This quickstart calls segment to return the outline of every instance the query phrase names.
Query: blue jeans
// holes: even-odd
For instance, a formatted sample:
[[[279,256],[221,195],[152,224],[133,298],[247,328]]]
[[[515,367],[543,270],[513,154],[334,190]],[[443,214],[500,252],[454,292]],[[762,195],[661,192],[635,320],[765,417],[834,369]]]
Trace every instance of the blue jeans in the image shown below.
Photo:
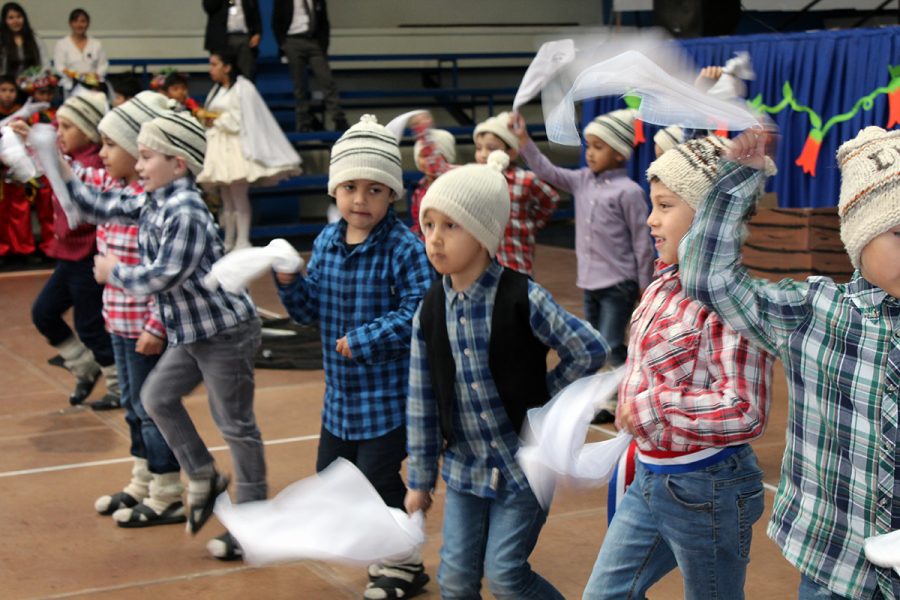
[[[147,459],[150,473],[160,474],[180,471],[178,462],[156,425],[147,413],[140,398],[140,391],[146,378],[158,361],[160,356],[150,356],[137,353],[135,349],[137,340],[111,334],[112,347],[119,379],[122,405],[125,410],[125,419],[129,427],[131,438],[131,453],[134,457]]]
[[[804,575],[801,575],[801,581],[798,590],[798,600],[848,600],[847,598],[833,593],[824,586],[817,583],[813,580]],[[871,600],[879,600],[884,597],[880,591],[877,591]]]
[[[491,592],[499,600],[563,600],[563,596],[548,582],[534,572],[528,562],[546,518],[546,513],[540,506],[530,488],[517,493],[507,492],[502,481],[496,498],[488,499],[454,491],[448,487],[445,503],[443,526],[443,542],[440,553],[441,560],[437,576],[443,600],[480,600],[481,577],[486,574]]]
[[[683,572],[685,600],[744,599],[743,589],[750,549],[753,523],[761,517],[764,507],[762,476],[754,452],[749,446],[745,446],[732,456],[700,470],[678,474],[659,474],[649,471],[638,460],[634,481],[627,491],[609,527],[583,596],[585,600],[611,599],[620,600],[643,600],[649,588],[676,566]]]
[[[625,332],[638,297],[639,288],[637,282],[630,280],[626,280],[607,288],[584,291],[584,308],[585,320],[593,326],[604,338],[609,346],[608,364],[618,366],[624,363],[627,355],[627,346],[625,342]]]

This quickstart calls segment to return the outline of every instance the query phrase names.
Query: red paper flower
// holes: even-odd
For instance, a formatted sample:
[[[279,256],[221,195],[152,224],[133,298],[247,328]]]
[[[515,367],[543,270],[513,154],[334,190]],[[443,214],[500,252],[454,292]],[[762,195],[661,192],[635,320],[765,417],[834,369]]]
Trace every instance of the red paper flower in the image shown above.
[[[634,133],[635,131],[634,147],[646,141],[644,130],[643,123],[640,119],[634,119]]]
[[[889,113],[887,125],[887,129],[889,129],[900,123],[900,86],[888,93],[889,107]]]
[[[821,146],[821,140],[822,134],[817,131],[811,131],[807,138],[801,153],[795,162],[795,164],[801,167],[805,173],[816,176],[816,166],[819,153]]]

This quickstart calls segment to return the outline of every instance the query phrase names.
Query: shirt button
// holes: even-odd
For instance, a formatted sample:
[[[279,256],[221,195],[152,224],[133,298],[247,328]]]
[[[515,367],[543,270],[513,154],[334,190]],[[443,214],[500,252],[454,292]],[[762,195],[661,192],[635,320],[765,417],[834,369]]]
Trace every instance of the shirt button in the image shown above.
[[[463,351],[463,353],[466,357],[470,357],[471,355],[471,351],[469,348],[465,348]]]
[[[487,421],[488,419],[488,415],[485,411],[480,414],[480,418],[483,420]]]
[[[471,388],[474,390],[477,390],[478,388],[479,387],[477,382],[475,382],[471,384]]]
[[[888,501],[889,500],[885,497],[883,497],[879,500],[878,504],[880,507],[884,507],[887,505]]]
[[[664,425],[662,423],[658,423],[656,426],[656,428],[658,431],[662,431],[664,429]]]
[[[491,441],[490,443],[490,447],[494,449],[498,448],[497,447],[497,443],[495,441]]]
[[[459,319],[459,323],[463,325],[467,322],[466,318],[464,317],[460,317]]]
[[[464,300],[465,297],[463,293],[461,292],[459,292],[457,297],[460,301]]]

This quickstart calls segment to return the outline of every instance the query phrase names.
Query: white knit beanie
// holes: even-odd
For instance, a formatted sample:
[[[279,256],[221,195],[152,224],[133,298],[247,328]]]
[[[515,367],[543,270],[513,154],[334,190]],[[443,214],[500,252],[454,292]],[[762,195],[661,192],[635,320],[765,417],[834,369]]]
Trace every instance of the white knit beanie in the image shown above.
[[[429,139],[434,145],[437,152],[447,161],[451,163],[455,162],[456,158],[455,138],[453,134],[445,130],[439,129],[430,129],[428,132]],[[414,160],[418,162],[423,144],[421,140],[417,140],[414,145]]]
[[[662,183],[691,207],[695,211],[700,203],[712,189],[716,181],[719,161],[728,146],[728,140],[713,135],[702,138],[692,139],[671,149],[652,162],[646,173],[647,179],[658,178]]]
[[[622,109],[607,113],[596,118],[587,125],[583,132],[584,136],[591,135],[598,137],[626,159],[629,159],[632,153],[635,139],[634,120],[638,111],[632,109]]]
[[[379,124],[375,116],[366,114],[361,117],[360,121],[345,131],[332,148],[329,167],[328,194],[334,197],[336,188],[344,182],[360,179],[366,179],[378,182],[391,188],[398,199],[403,196],[403,187],[400,151],[396,137],[385,127]]]
[[[153,119],[171,108],[172,101],[162,94],[151,91],[142,91],[134,97],[117,107],[112,109],[100,122],[97,128],[103,134],[134,157],[138,157],[137,140],[142,124]]]
[[[167,111],[143,124],[137,139],[137,143],[169,156],[178,156],[185,160],[191,173],[196,176],[202,169],[206,148],[205,130],[195,118],[186,112],[177,113],[171,111]]]
[[[859,268],[861,252],[873,238],[900,224],[900,130],[887,131],[879,127],[871,126],[865,128],[853,139],[841,145],[837,153],[837,159],[842,178],[838,211],[840,218],[840,235],[854,268]]]
[[[664,128],[655,134],[653,139],[655,144],[661,149],[663,153],[684,142],[684,134],[682,128],[676,125],[675,125]]]
[[[473,140],[477,140],[478,136],[483,133],[492,133],[503,141],[510,150],[518,150],[519,146],[519,142],[516,136],[509,128],[511,116],[509,112],[504,111],[494,116],[489,118],[477,125],[473,133]]]
[[[504,234],[510,214],[509,190],[506,178],[503,174],[509,164],[509,156],[501,150],[495,150],[489,156],[486,164],[468,164],[451,170],[438,177],[427,190],[419,210],[420,226],[424,227],[425,212],[429,209],[434,209],[446,215],[470,234],[494,257]]]
[[[101,140],[97,127],[108,110],[108,103],[105,94],[98,92],[88,91],[69,97],[57,111],[57,116],[69,120],[93,142],[97,143]]]

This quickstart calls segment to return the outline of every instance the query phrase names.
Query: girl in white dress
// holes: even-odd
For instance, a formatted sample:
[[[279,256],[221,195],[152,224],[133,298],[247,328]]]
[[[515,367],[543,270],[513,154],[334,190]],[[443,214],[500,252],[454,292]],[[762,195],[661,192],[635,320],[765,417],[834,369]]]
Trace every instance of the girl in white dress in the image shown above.
[[[209,74],[215,84],[198,116],[207,121],[207,150],[203,168],[196,180],[206,188],[217,188],[222,201],[220,224],[225,233],[225,251],[251,246],[249,235],[251,220],[251,210],[248,192],[249,185],[271,185],[283,179],[299,174],[301,159],[283,133],[252,82],[238,74],[234,55],[226,52],[210,54]]]

